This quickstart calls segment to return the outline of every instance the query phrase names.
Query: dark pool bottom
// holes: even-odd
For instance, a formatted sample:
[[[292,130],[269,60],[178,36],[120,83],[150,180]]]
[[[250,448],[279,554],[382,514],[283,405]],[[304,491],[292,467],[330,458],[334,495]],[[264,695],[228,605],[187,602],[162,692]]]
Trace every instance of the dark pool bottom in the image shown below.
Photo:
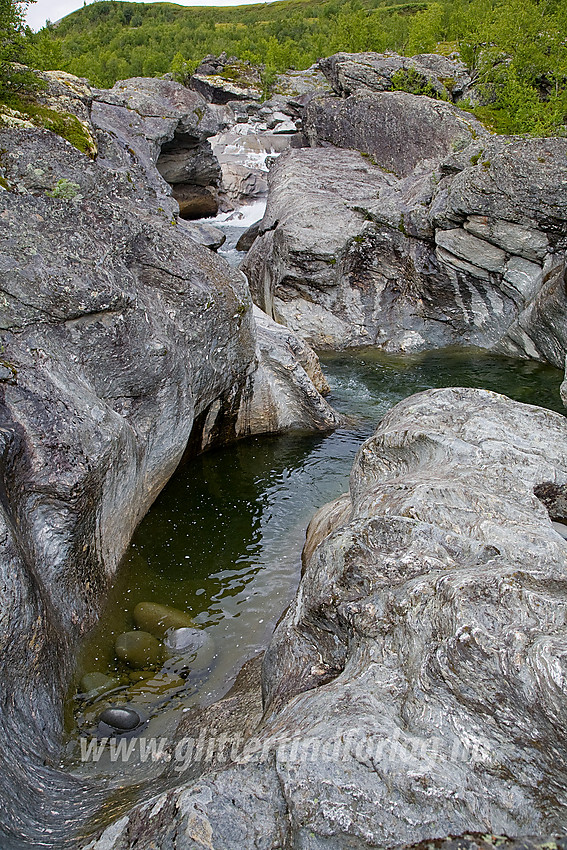
[[[295,594],[300,574],[300,556],[307,524],[316,509],[347,490],[349,473],[357,447],[373,432],[380,418],[399,400],[431,387],[458,386],[480,387],[500,392],[515,399],[564,412],[559,395],[561,372],[549,366],[497,356],[479,350],[449,350],[409,356],[389,356],[373,350],[323,355],[322,364],[332,389],[331,404],[354,419],[354,427],[325,435],[292,435],[250,439],[200,457],[177,471],[140,526],[122,566],[100,622],[81,650],[74,691],[83,674],[98,671],[118,678],[118,691],[95,700],[69,699],[70,760],[76,757],[78,730],[92,734],[97,715],[108,705],[127,701],[149,711],[157,733],[171,733],[183,709],[195,703],[204,704],[226,692],[241,664],[265,648],[276,622]],[[138,676],[115,659],[114,644],[117,636],[134,628],[132,613],[137,603],[150,601],[170,605],[190,613],[196,625],[206,630],[215,650],[182,671],[177,659],[177,667],[150,680],[150,685],[134,681]]]

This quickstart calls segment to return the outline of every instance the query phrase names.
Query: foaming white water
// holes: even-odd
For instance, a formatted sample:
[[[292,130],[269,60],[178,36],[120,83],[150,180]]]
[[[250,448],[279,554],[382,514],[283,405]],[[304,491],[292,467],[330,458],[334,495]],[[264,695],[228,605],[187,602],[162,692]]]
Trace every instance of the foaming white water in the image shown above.
[[[205,220],[208,224],[218,227],[228,226],[246,229],[263,217],[266,209],[266,199],[261,199],[249,204],[243,205],[232,211],[220,213],[214,218],[209,218]]]

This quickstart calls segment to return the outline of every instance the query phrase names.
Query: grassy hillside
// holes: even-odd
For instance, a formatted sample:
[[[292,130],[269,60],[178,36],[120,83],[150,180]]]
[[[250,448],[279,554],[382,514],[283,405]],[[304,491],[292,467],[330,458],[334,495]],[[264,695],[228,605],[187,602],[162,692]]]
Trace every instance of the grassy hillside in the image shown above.
[[[266,65],[268,74],[291,67],[303,69],[322,56],[338,51],[392,50],[408,55],[427,51],[459,49],[466,62],[477,71],[484,102],[483,117],[503,132],[563,133],[567,111],[567,2],[563,0],[443,0],[394,4],[381,0],[291,0],[239,7],[183,7],[168,3],[141,4],[108,0],[98,0],[63,19],[57,26],[48,26],[35,37],[27,61],[44,69],[61,68],[90,79],[96,86],[111,86],[117,79],[140,75],[151,76],[173,71],[179,75],[192,70],[203,55],[223,52]]]

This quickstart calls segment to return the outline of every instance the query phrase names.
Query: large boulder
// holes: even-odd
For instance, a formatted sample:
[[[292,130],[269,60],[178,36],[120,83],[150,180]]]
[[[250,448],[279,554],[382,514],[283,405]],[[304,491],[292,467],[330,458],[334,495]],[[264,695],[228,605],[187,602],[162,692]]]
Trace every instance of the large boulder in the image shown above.
[[[207,101],[217,104],[226,104],[232,101],[260,101],[263,93],[262,69],[236,57],[228,57],[226,52],[217,57],[210,55],[203,60],[189,80],[189,87],[204,96]]]
[[[177,785],[137,805],[109,826],[88,850],[126,850],[140,846],[207,847],[240,850],[254,847],[323,850],[329,848],[401,847],[465,834],[464,848],[488,850],[492,836],[541,836],[562,833],[565,820],[567,738],[564,707],[566,631],[565,539],[552,523],[556,501],[564,506],[567,487],[567,426],[565,417],[482,390],[441,388],[413,396],[392,409],[355,458],[348,494],[317,512],[308,530],[302,581],[295,600],[277,628],[263,663],[264,716],[242,741],[224,725],[222,738],[203,737],[211,755],[198,781],[191,781],[191,761],[177,748]]]
[[[250,378],[250,388],[245,388],[236,426],[237,436],[242,436],[295,429],[325,430],[335,428],[344,423],[342,419],[322,397],[330,391],[321,369],[318,358],[310,347],[285,327],[275,322],[255,306],[254,315],[257,333],[257,354],[259,365]]]
[[[369,155],[378,165],[400,177],[406,176],[427,160],[439,161],[452,152],[466,147],[474,138],[488,136],[487,132],[474,117],[445,102],[400,91],[400,92],[357,93],[343,99],[330,95],[318,95],[311,100],[305,111],[304,132],[312,146],[330,143],[337,147],[355,149]]]
[[[567,301],[564,282],[567,241],[567,212],[563,190],[567,177],[567,142],[562,139],[529,139],[497,136],[472,139],[465,148],[436,158],[428,140],[421,147],[427,159],[419,159],[417,146],[409,158],[399,136],[400,147],[388,140],[370,157],[367,144],[361,154],[330,147],[294,150],[281,157],[269,173],[270,192],[265,217],[244,265],[256,303],[316,348],[374,344],[391,351],[416,350],[455,344],[476,345],[547,361],[562,368],[567,350]],[[385,93],[368,97],[395,101],[400,94]],[[386,167],[389,162],[399,174],[415,168],[402,179]],[[418,114],[421,106],[412,117],[406,116],[404,134]],[[309,108],[328,108],[317,97]],[[351,139],[360,139],[363,130],[354,130]],[[331,118],[335,113],[335,102],[329,98]]]
[[[320,60],[317,65],[331,84],[336,94],[344,97],[352,94],[359,90],[378,92],[400,89],[410,91],[416,94],[427,93],[431,96],[450,101],[457,102],[471,93],[472,78],[466,66],[462,61],[437,54],[420,54],[410,58],[393,53],[380,54],[373,52],[357,53],[353,54],[341,52]]]

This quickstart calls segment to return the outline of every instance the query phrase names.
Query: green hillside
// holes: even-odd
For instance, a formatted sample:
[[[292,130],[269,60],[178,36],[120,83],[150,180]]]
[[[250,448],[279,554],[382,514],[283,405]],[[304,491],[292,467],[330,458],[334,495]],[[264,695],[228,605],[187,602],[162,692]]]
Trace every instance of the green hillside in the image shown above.
[[[280,0],[274,3],[237,7],[184,7],[166,3],[144,4],[99,0],[64,18],[57,26],[45,28],[38,36],[38,58],[43,65],[63,64],[70,72],[89,77],[98,86],[111,86],[117,79],[138,75],[151,76],[169,71],[177,56],[177,67],[182,59],[194,67],[206,53],[227,53],[281,70],[291,67],[306,68],[319,57],[341,49],[352,50],[402,48],[407,42],[412,18],[416,11],[427,8],[427,3],[415,1],[394,6],[375,0],[344,4],[337,0]]]
[[[484,105],[479,111],[482,117],[502,132],[564,133],[567,110],[567,3],[563,0],[444,0],[393,4],[380,0],[290,0],[239,7],[184,7],[168,3],[141,4],[108,0],[98,0],[39,32],[34,38],[28,54],[29,63],[44,69],[63,69],[89,79],[94,84],[106,88],[122,77],[159,75],[172,70],[180,79],[208,53],[226,53],[266,65],[267,78],[276,71],[306,68],[318,58],[337,51],[394,50],[405,55],[438,50],[447,52],[458,48],[465,61],[476,70]]]

